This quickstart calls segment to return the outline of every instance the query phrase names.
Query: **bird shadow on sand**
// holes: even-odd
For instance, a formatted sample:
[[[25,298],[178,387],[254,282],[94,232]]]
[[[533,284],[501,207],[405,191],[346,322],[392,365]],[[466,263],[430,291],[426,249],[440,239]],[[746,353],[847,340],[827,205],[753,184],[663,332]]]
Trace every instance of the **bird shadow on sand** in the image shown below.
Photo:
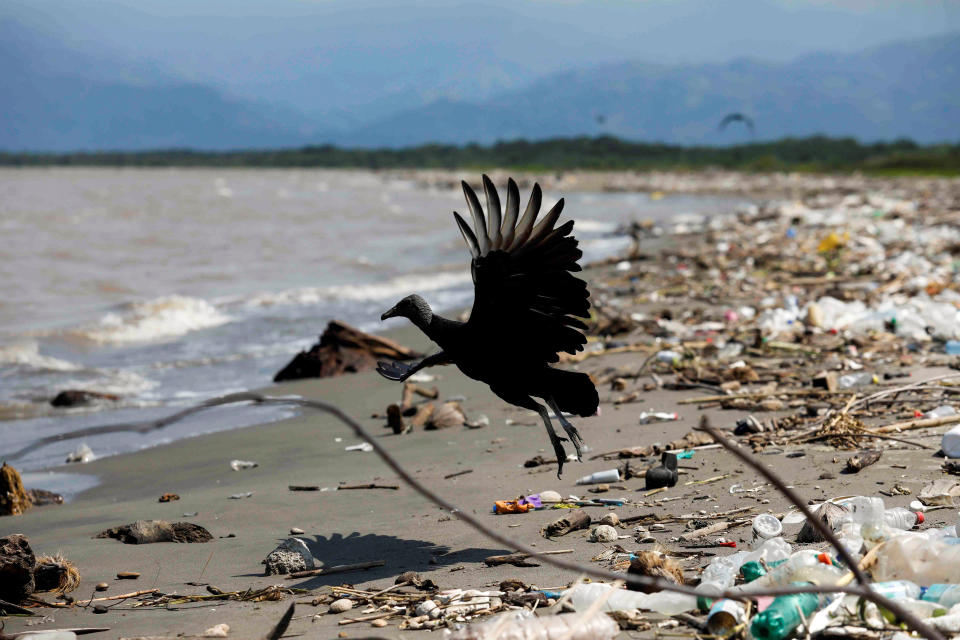
[[[290,586],[311,589],[348,582],[363,582],[394,577],[406,571],[424,571],[463,563],[480,562],[488,556],[509,553],[509,550],[472,548],[452,550],[447,546],[424,540],[406,539],[394,536],[353,532],[346,536],[334,533],[328,537],[317,534],[311,539],[305,535],[301,537],[317,561],[327,567],[381,560],[386,562],[384,566],[358,571],[315,576]]]

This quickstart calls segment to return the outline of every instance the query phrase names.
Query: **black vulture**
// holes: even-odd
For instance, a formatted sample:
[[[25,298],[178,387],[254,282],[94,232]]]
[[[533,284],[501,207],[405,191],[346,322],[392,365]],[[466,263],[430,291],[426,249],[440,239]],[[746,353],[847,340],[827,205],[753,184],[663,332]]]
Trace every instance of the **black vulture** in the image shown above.
[[[731,122],[742,122],[748,129],[752,136],[755,132],[755,127],[753,119],[740,112],[735,112],[726,115],[720,122],[718,126],[718,130],[723,131]]]
[[[424,299],[417,295],[407,296],[380,318],[406,317],[440,347],[441,351],[414,364],[379,361],[378,372],[388,379],[402,381],[424,367],[454,363],[468,377],[487,383],[495,394],[510,404],[536,411],[542,418],[557,457],[559,478],[567,455],[554,429],[547,408],[533,398],[541,398],[550,406],[572,443],[580,460],[582,440],[576,428],[563,416],[563,411],[584,417],[597,414],[599,400],[596,388],[587,374],[551,368],[548,364],[559,362],[558,352],[575,353],[584,349],[586,325],[577,318],[589,318],[589,293],[585,282],[570,273],[582,270],[577,262],[582,255],[572,231],[573,220],[555,227],[564,205],[563,198],[537,222],[542,195],[539,185],[534,185],[525,213],[519,218],[519,191],[515,181],[508,179],[506,207],[502,219],[499,195],[487,175],[482,176],[487,206],[486,218],[474,190],[464,181],[462,186],[473,221],[473,230],[457,212],[453,214],[472,256],[471,270],[476,294],[468,322],[460,322],[435,315]]]

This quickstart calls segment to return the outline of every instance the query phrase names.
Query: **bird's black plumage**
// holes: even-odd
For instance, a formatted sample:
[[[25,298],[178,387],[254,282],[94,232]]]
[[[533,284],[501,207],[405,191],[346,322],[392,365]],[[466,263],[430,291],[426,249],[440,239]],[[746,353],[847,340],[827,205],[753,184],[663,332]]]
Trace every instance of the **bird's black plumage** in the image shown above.
[[[460,322],[436,316],[420,296],[408,296],[381,317],[406,316],[443,350],[413,365],[381,362],[377,370],[388,379],[403,380],[424,367],[442,364],[456,364],[467,376],[487,383],[493,392],[509,403],[536,411],[541,415],[558,458],[558,476],[567,457],[545,407],[532,398],[542,398],[552,408],[580,457],[581,440],[578,431],[561,415],[564,411],[582,416],[595,415],[599,401],[595,386],[586,374],[555,369],[548,365],[559,361],[558,352],[576,353],[584,348],[586,326],[579,318],[589,318],[590,301],[586,283],[572,274],[581,270],[578,261],[582,254],[572,234],[573,220],[556,227],[564,203],[562,199],[538,220],[542,196],[540,187],[535,184],[523,216],[519,215],[519,190],[513,179],[508,180],[506,210],[501,212],[500,198],[492,182],[484,174],[483,181],[487,207],[486,216],[473,189],[464,182],[463,188],[473,224],[473,228],[457,213],[453,214],[472,256],[471,269],[475,290],[474,304],[468,322]]]

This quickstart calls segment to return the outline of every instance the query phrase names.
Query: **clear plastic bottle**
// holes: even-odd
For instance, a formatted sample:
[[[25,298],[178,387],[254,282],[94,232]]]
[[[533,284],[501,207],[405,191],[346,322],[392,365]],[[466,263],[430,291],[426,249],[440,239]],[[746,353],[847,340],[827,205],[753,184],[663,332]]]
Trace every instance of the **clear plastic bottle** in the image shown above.
[[[876,563],[871,573],[875,580],[883,581],[904,579],[912,581],[918,584],[951,583],[957,580],[957,568],[960,564],[960,544],[953,544],[954,541],[960,542],[957,538],[943,537],[939,530],[932,530],[929,535],[925,532],[913,533],[903,533],[886,541],[885,545],[879,549]]]
[[[924,516],[922,512],[917,512],[901,507],[896,507],[884,510],[883,519],[885,524],[890,527],[903,530],[910,530],[915,526],[924,522]]]
[[[950,405],[942,405],[923,414],[925,418],[936,418],[952,416],[956,415],[957,413],[956,409]]]
[[[620,632],[619,627],[613,619],[606,615],[598,613],[584,620],[582,615],[574,614],[536,617],[528,610],[521,609],[517,611],[511,611],[488,620],[468,626],[446,634],[447,640],[482,640],[493,637],[492,632],[500,640],[547,640],[551,638],[566,638],[570,640],[611,640]]]
[[[889,599],[898,600],[906,598],[915,599],[919,599],[924,590],[913,582],[906,580],[895,580],[897,581],[874,582],[869,585],[871,590]]]
[[[568,592],[572,606],[578,611],[586,611],[588,607],[601,598],[611,593],[601,608],[602,611],[612,611],[642,609],[654,611],[666,615],[673,615],[697,609],[697,600],[696,596],[666,591],[662,591],[648,594],[624,589],[615,588],[608,584],[600,583],[580,583],[571,588]]]
[[[951,584],[940,583],[934,584],[924,589],[920,599],[927,601],[935,602],[945,607],[950,608],[960,603],[960,584]]]
[[[858,524],[882,521],[885,508],[883,499],[878,497],[856,496],[837,502],[842,506],[846,508],[849,512],[845,517],[841,519],[841,522],[852,522]]]
[[[827,582],[831,578],[838,579],[843,575],[843,571],[832,566],[832,560],[827,554],[812,550],[802,550],[791,555],[789,559],[743,587],[743,591],[748,591],[770,587],[786,586],[794,582]],[[818,571],[822,567],[827,570],[822,572]],[[819,579],[811,580],[814,575]],[[816,568],[817,571],[809,571]]]
[[[849,374],[840,377],[838,380],[838,387],[842,389],[847,389],[855,387],[866,386],[871,384],[875,384],[880,381],[875,374],[864,372],[859,373]]]

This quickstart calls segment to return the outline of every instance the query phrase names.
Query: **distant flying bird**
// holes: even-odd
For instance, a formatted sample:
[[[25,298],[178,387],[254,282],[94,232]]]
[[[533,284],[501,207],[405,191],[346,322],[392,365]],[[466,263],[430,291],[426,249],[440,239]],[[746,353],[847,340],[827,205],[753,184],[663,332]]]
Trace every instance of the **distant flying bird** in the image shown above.
[[[378,362],[378,372],[388,379],[403,381],[422,368],[453,363],[467,376],[486,383],[505,402],[537,412],[543,421],[557,457],[559,478],[567,455],[552,424],[547,408],[533,399],[542,398],[553,411],[581,458],[582,439],[576,428],[563,416],[563,411],[584,417],[596,414],[600,398],[588,375],[549,367],[559,361],[558,352],[575,353],[584,349],[586,325],[576,318],[589,318],[590,301],[586,283],[570,273],[580,271],[578,242],[572,234],[573,220],[554,228],[564,205],[563,198],[536,224],[542,197],[540,186],[535,184],[526,209],[519,221],[519,191],[515,181],[508,179],[506,207],[502,221],[499,195],[487,175],[482,176],[487,206],[487,218],[473,189],[465,182],[461,183],[473,221],[473,230],[456,211],[453,215],[472,255],[471,270],[476,294],[468,322],[460,322],[437,316],[422,297],[411,294],[381,316],[382,320],[398,316],[406,317],[443,349],[412,365],[395,362]]]
[[[754,120],[740,112],[734,112],[726,115],[719,123],[718,130],[723,131],[731,122],[742,122],[750,131],[751,135],[755,133]]]
[[[605,124],[606,120],[606,116],[603,114],[597,114],[595,118],[597,123],[601,125]]]

